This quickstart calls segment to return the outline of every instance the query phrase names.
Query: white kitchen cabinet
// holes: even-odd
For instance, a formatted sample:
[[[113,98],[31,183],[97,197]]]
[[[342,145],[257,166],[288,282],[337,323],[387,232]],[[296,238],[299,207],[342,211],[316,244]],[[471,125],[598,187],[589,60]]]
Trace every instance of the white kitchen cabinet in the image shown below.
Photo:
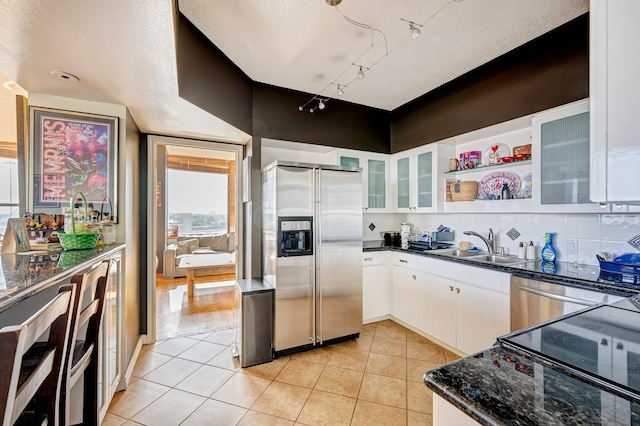
[[[590,155],[590,123],[589,100],[582,100],[535,115],[532,121],[532,157],[533,165],[532,178],[534,210],[539,212],[578,213],[599,213],[604,208],[598,203],[592,202],[589,195],[590,181],[589,163]]]
[[[356,151],[344,150],[337,150],[337,164],[344,166],[355,167],[360,167],[363,171],[363,210],[367,212],[385,212],[390,211],[389,206],[390,193],[389,178],[389,156],[384,154],[369,153]]]
[[[640,39],[640,27],[637,23],[637,18],[640,14],[640,3],[636,0],[591,0],[590,19],[590,96],[591,118],[591,171],[590,196],[593,201],[604,202],[640,202],[640,168],[636,166],[640,160],[640,146],[637,135],[638,123],[638,113],[640,109],[640,79],[640,57],[637,53],[637,44]]]
[[[421,256],[418,260],[419,293],[418,328],[427,334],[467,354],[472,354],[493,345],[497,337],[510,332],[510,275],[502,272]]]
[[[394,252],[395,257],[393,261],[392,268],[391,303],[391,315],[401,321],[411,326],[415,326],[417,322],[418,301],[416,296],[418,287],[417,284],[417,270],[416,268],[418,256],[404,253]]]
[[[363,323],[367,323],[375,321],[388,316],[389,308],[388,309],[387,262],[387,252],[367,252],[363,253]]]
[[[399,153],[392,156],[391,164],[393,203],[392,209],[397,212],[436,212],[442,209],[442,203],[444,198],[442,181],[449,162],[449,158],[455,154],[454,147],[444,144],[433,143],[424,146]]]

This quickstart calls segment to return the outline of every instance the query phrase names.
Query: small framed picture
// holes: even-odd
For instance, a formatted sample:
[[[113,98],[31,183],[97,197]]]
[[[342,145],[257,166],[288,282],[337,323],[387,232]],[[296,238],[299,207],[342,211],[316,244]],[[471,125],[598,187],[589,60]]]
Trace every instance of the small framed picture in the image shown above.
[[[23,218],[11,218],[7,220],[7,225],[2,244],[2,253],[18,253],[27,252],[31,250],[26,226]]]

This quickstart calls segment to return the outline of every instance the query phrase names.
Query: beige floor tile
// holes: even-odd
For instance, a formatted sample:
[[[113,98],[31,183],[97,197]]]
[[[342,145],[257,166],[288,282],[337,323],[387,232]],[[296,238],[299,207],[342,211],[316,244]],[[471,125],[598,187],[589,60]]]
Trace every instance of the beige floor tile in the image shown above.
[[[222,330],[215,332],[208,337],[204,339],[204,341],[221,344],[222,345],[229,345],[233,343],[235,339],[235,328],[229,328],[231,329]]]
[[[133,372],[133,376],[138,377],[142,377],[160,366],[171,360],[172,358],[171,356],[162,354],[149,350],[141,353],[136,364]]]
[[[344,348],[356,349],[362,351],[366,351],[368,352],[371,348],[371,344],[374,336],[361,335],[359,338],[347,340],[348,341],[338,343],[334,345],[332,345],[339,349]]]
[[[212,332],[206,332],[201,334],[197,334],[186,336],[186,337],[197,340],[204,340],[209,337],[214,333]]]
[[[227,347],[219,344],[207,342],[197,342],[196,344],[178,355],[179,358],[185,359],[196,362],[205,363],[210,360],[215,356],[227,348]]]
[[[334,394],[314,390],[311,393],[297,419],[298,423],[317,426],[326,425],[330,426],[337,425],[349,425],[351,421],[356,401],[356,399]]]
[[[173,358],[173,359],[162,365],[144,376],[143,378],[166,386],[173,387],[175,386],[199,368],[200,368],[202,364],[191,361],[178,358]]]
[[[255,411],[250,410],[242,419],[238,424],[238,426],[293,426],[295,422],[273,416]]]
[[[315,348],[310,350],[298,353],[293,354],[290,356],[292,360],[296,360],[315,363],[326,365],[330,358],[333,352],[334,346],[325,346],[323,347]]]
[[[271,380],[275,379],[275,378],[289,361],[289,358],[282,358],[280,359],[276,359],[270,362],[249,367],[240,369],[239,372],[244,374],[256,376]]]
[[[260,377],[237,373],[232,377],[213,394],[210,398],[247,408],[251,407],[269,385],[270,381]]]
[[[421,360],[434,362],[445,363],[445,358],[443,348],[434,343],[427,343],[407,342],[407,358],[417,359]]]
[[[335,367],[330,366],[326,366],[322,372],[316,384],[315,389],[354,398],[358,396],[364,372],[360,371]]]
[[[308,388],[313,388],[324,368],[323,364],[319,364],[294,360],[290,360],[283,368],[274,380],[280,382]]]
[[[418,360],[418,359],[407,358],[407,380],[417,382],[423,383],[423,377],[425,372],[432,369],[437,368],[443,364],[429,361]]]
[[[170,390],[170,388],[162,385],[144,380],[139,380],[134,383],[129,385],[126,390],[115,394],[109,408],[109,412],[117,416],[127,419],[131,418]]]
[[[206,401],[206,398],[183,391],[172,389],[133,417],[131,420],[147,425],[179,425],[192,413],[201,405]]]
[[[244,408],[214,400],[209,399],[194,411],[180,426],[200,426],[204,425],[217,426],[224,426],[237,424],[247,412],[248,410]]]
[[[407,426],[431,426],[433,423],[432,414],[427,414],[409,411],[407,413]]]
[[[129,420],[128,420],[121,426],[139,426],[142,424]]]
[[[365,372],[362,380],[362,384],[358,398],[363,400],[405,409],[407,408],[407,381],[393,377],[382,376]]]
[[[435,343],[433,342],[427,338],[411,330],[407,330],[407,341],[409,341],[421,343]]]
[[[382,354],[402,357],[406,357],[406,349],[407,345],[406,341],[375,336],[373,340],[371,348],[371,352]]]
[[[383,321],[377,325],[375,333],[375,337],[381,337],[390,339],[401,340],[406,340],[406,334],[407,330],[403,327],[393,322],[389,321]]]
[[[276,382],[272,382],[263,393],[251,408],[252,410],[295,421],[300,413],[311,391],[312,390],[283,383]]]
[[[336,348],[327,364],[329,366],[353,369],[355,370],[364,371],[368,357],[368,353],[354,349],[347,348],[341,349]]]
[[[237,357],[233,357],[232,350],[231,348],[227,348],[221,352],[209,361],[206,364],[218,367],[234,371],[238,371],[241,367]]]
[[[407,382],[407,406],[408,410],[419,412],[432,415],[433,393],[425,384],[416,382]]]
[[[375,332],[377,325],[376,323],[370,323],[372,324],[367,324],[363,325],[361,335],[367,335],[372,336],[376,333]]]
[[[202,396],[209,397],[236,373],[232,371],[217,367],[206,365],[204,365],[180,382],[175,388],[181,390]]]
[[[406,409],[407,402],[406,393],[407,385],[405,380],[368,373],[365,372],[358,399],[396,407]]]
[[[402,379],[406,379],[407,373],[406,362],[406,358],[374,353],[370,353],[368,359],[365,372]]]
[[[106,414],[101,424],[103,426],[121,426],[128,420],[110,413],[106,413]]]
[[[356,405],[351,425],[354,426],[369,426],[373,425],[380,426],[401,426],[406,425],[407,418],[407,414],[406,410],[365,401],[359,399]]]
[[[163,354],[171,356],[175,356],[179,354],[197,343],[194,339],[190,339],[185,337],[179,337],[175,338],[169,339],[162,343],[157,345],[152,349],[154,352]]]
[[[447,349],[442,348],[444,352],[446,363],[449,363],[462,358],[461,357],[461,356]]]

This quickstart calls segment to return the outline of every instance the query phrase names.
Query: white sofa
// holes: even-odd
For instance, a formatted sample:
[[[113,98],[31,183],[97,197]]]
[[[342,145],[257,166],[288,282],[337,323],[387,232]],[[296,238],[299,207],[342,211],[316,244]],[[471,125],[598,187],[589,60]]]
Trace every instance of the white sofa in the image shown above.
[[[235,272],[235,261],[236,239],[235,234],[223,234],[219,235],[189,235],[179,236],[176,243],[168,245],[164,250],[163,259],[163,277],[167,278],[186,277],[186,270],[178,267],[181,259],[190,256],[197,256],[203,254],[219,254],[220,261],[216,266],[200,271],[197,269],[195,275],[206,275],[227,274]]]

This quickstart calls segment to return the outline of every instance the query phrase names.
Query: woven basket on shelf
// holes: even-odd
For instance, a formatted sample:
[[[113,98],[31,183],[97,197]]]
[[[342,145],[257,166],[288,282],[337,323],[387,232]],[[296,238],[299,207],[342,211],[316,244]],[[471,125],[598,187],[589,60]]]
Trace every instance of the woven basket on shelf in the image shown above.
[[[449,188],[451,193],[451,197],[453,201],[471,201],[476,199],[478,188],[478,182],[474,181],[462,181],[449,184]]]
[[[64,250],[71,250],[94,249],[96,246],[100,235],[96,232],[82,232],[78,233],[76,229],[75,219],[73,214],[71,214],[71,232],[59,233],[60,244]],[[88,205],[85,196],[80,192],[72,196],[70,203],[71,212],[73,212],[75,197],[79,195],[83,199],[84,213],[84,219],[86,224],[88,213]]]

